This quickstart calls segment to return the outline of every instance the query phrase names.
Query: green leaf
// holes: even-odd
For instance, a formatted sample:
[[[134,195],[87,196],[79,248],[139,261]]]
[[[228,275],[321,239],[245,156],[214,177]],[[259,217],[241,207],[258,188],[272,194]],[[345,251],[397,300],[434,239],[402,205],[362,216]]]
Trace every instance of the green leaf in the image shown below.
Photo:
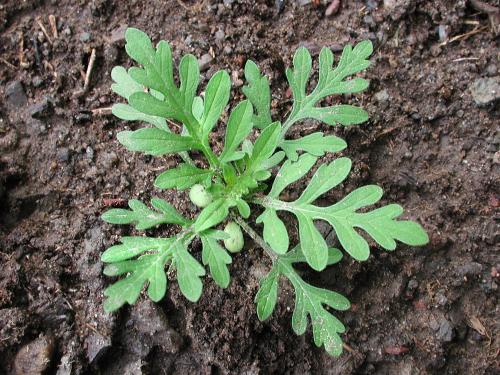
[[[174,260],[177,273],[177,278],[180,289],[183,295],[191,302],[197,302],[201,295],[203,286],[201,279],[201,276],[205,276],[205,270],[201,264],[188,252],[186,246],[181,242],[177,242],[174,254]]]
[[[306,91],[308,80],[310,76],[312,63],[310,54],[305,48],[301,47],[295,53],[293,61],[293,69],[287,69],[286,75],[292,90],[294,101],[292,110],[288,118],[283,125],[282,138],[291,126],[297,121],[308,118],[312,118],[334,125],[339,123],[345,126],[362,123],[368,119],[367,113],[359,108],[346,105],[340,105],[329,107],[318,107],[317,104],[324,98],[331,95],[361,92],[368,87],[368,82],[360,78],[346,79],[354,74],[367,68],[370,63],[368,59],[373,50],[371,41],[363,41],[353,48],[349,45],[345,47],[337,67],[333,70],[333,53],[327,48],[322,48],[319,59],[319,80],[314,90],[308,95]],[[286,141],[282,140],[281,145]]]
[[[197,59],[193,55],[189,54],[182,57],[179,67],[180,85],[179,92],[184,101],[183,108],[191,109],[193,106],[193,102],[196,95],[200,78],[199,67]]]
[[[286,69],[286,75],[290,85],[291,86],[294,99],[296,104],[300,105],[306,96],[306,92],[307,84],[309,77],[311,73],[312,63],[311,55],[307,49],[301,46],[295,53],[293,59],[293,63],[294,69]]]
[[[134,131],[123,131],[117,134],[118,141],[131,151],[139,151],[153,155],[162,155],[170,153],[174,153],[182,151],[186,151],[199,148],[199,145],[193,138],[166,132],[156,128],[144,128]]]
[[[257,314],[260,321],[266,320],[272,313],[275,307],[277,301],[278,291],[278,285],[279,273],[278,268],[273,268],[269,273],[269,274],[260,281],[260,287],[255,297],[255,302],[257,305]]]
[[[164,41],[160,41],[157,46],[156,51],[153,47],[150,38],[143,32],[137,29],[132,28],[128,28],[125,34],[126,43],[125,48],[129,56],[143,66],[144,69],[135,68],[128,71],[136,82],[165,94],[173,85],[173,76],[172,55],[169,44]]]
[[[254,126],[258,128],[263,129],[272,123],[270,108],[271,97],[268,78],[260,74],[260,71],[258,67],[253,61],[249,60],[246,63],[244,73],[248,84],[242,88],[244,94],[253,105],[255,107],[256,113],[253,117],[252,121]]]
[[[230,255],[226,251],[217,241],[217,238],[214,238],[209,235],[200,234],[202,242],[202,261],[204,265],[208,265],[212,276],[214,280],[221,288],[225,288],[229,285],[230,279],[230,274],[227,265],[231,264],[232,260]]]
[[[120,103],[117,103],[112,106],[112,113],[117,117],[123,120],[132,121],[143,121],[153,125],[159,129],[164,130],[162,131],[171,132],[167,125],[165,119],[155,116],[148,115],[141,112],[135,109],[129,105]]]
[[[166,251],[170,246],[173,240],[169,238],[134,237],[122,237],[121,241],[122,245],[115,245],[107,249],[101,256],[101,261],[108,263],[117,262],[130,259],[147,251],[154,251],[159,252]]]
[[[188,164],[180,164],[178,167],[170,169],[160,174],[155,180],[154,185],[161,189],[168,189],[175,188],[179,190],[183,190],[189,188],[195,184],[209,180],[213,175],[213,171],[206,169],[201,169]]]
[[[253,175],[253,179],[254,177],[256,181],[264,181],[268,179],[272,176],[271,172],[266,170],[258,170],[260,171],[256,171]]]
[[[184,56],[179,66],[180,87],[177,87],[173,77],[173,65],[172,54],[169,44],[164,41],[160,41],[155,49],[147,35],[141,31],[130,27],[126,32],[126,50],[130,57],[140,64],[142,68],[134,67],[129,69],[128,74],[135,82],[149,89],[150,93],[140,92],[132,93],[128,99],[131,106],[144,114],[174,119],[184,124],[191,136],[196,137],[197,142],[202,141],[198,138],[199,132],[199,124],[193,113],[193,105],[199,81],[199,68],[196,59],[191,55]]]
[[[192,111],[193,115],[199,123],[200,120],[201,121],[203,115],[204,109],[204,104],[203,100],[200,96],[196,96],[193,101],[192,107]]]
[[[282,220],[276,215],[276,210],[271,209],[267,209],[257,218],[256,223],[264,223],[263,238],[277,254],[284,254],[288,251],[289,243],[289,238],[288,233],[284,224]]]
[[[364,90],[368,85],[367,81],[359,78],[355,78],[349,81],[342,81],[347,77],[366,69],[371,63],[367,60],[373,51],[372,42],[367,40],[359,43],[354,49],[349,45],[344,48],[343,52],[338,65],[335,69],[332,68],[333,62],[333,55],[329,48],[323,48],[319,57],[319,64],[320,68],[318,84],[311,95],[316,98],[320,99],[333,94],[354,93]]]
[[[153,197],[152,204],[159,212],[153,211],[140,201],[134,199],[129,201],[128,203],[131,210],[123,209],[111,209],[107,211],[102,215],[102,219],[107,222],[113,224],[135,224],[137,230],[143,230],[165,223],[169,223],[173,224],[186,225],[189,221],[180,215],[170,204],[163,200]]]
[[[172,107],[168,106],[166,102],[157,98],[149,93],[141,92],[136,92],[129,97],[129,105],[138,111],[143,113],[147,115],[165,118],[175,118],[176,116],[175,110]]]
[[[130,304],[134,304],[138,298],[145,283],[149,282],[148,295],[152,300],[156,302],[162,299],[165,294],[167,286],[166,276],[164,270],[164,266],[171,256],[170,253],[158,254],[149,254],[145,255],[133,262],[129,261],[127,264],[129,275],[113,284],[104,290],[104,295],[107,297],[104,303],[104,308],[106,312],[111,312],[116,310],[126,303]],[[121,267],[119,263],[114,267]]]
[[[319,270],[325,267],[328,261],[327,248],[321,236],[313,224],[313,220],[323,220],[332,225],[343,248],[353,257],[358,260],[366,260],[369,255],[369,246],[366,240],[357,232],[356,227],[362,229],[368,234],[383,248],[387,250],[394,250],[396,246],[395,240],[414,246],[425,245],[428,241],[428,236],[419,224],[409,221],[395,219],[402,214],[403,210],[399,205],[392,204],[366,212],[355,212],[359,209],[378,202],[382,196],[382,188],[372,185],[359,188],[352,192],[339,202],[328,207],[319,207],[312,204],[315,199],[344,180],[350,170],[351,164],[347,158],[340,158],[328,165],[321,166],[316,172],[301,196],[294,202],[283,202],[276,198],[288,182],[287,177],[278,176],[269,196],[259,201],[266,209],[285,210],[294,214],[299,222],[299,234],[302,250],[308,262],[314,269]],[[284,165],[285,170],[293,169],[287,161]],[[296,164],[301,162],[306,155],[303,155]]]
[[[300,244],[293,249],[281,258],[290,263],[306,263],[307,261],[303,253]],[[328,255],[327,266],[332,265],[338,263],[344,257],[341,251],[335,248],[328,248]]]
[[[324,346],[329,355],[338,356],[342,353],[342,341],[339,334],[345,332],[345,327],[337,318],[324,308],[324,304],[336,310],[347,310],[350,306],[349,301],[343,296],[335,292],[322,289],[313,286],[303,281],[290,264],[286,261],[282,260],[280,263],[280,272],[288,278],[294,287],[295,293],[295,305],[292,317],[292,327],[296,334],[300,335],[304,333],[307,327],[307,318],[309,315],[312,326],[314,341],[317,347]]]
[[[190,220],[185,219],[173,206],[164,200],[159,198],[152,198],[151,203],[154,208],[159,211],[162,212],[165,217],[168,218],[169,222],[173,224],[177,224],[183,226],[190,224]]]
[[[128,100],[131,95],[136,92],[142,92],[144,87],[131,78],[124,67],[117,66],[112,69],[111,74],[112,79],[115,83],[111,87],[114,92],[119,95]]]
[[[313,222],[312,218],[298,211],[294,212],[298,220],[299,226],[299,234],[302,251],[308,263],[314,270],[319,271],[323,270],[326,267],[328,258],[328,247],[325,241]]]
[[[280,193],[289,185],[303,177],[312,167],[316,163],[317,158],[313,156],[308,154],[304,154],[299,158],[297,162],[293,162],[288,160],[283,164],[278,173],[275,179],[271,190],[268,196],[276,198],[279,197]]]
[[[249,159],[247,169],[250,171],[258,170],[262,162],[269,158],[274,152],[278,144],[281,129],[280,124],[277,122],[272,124],[265,128],[261,134],[257,139],[253,147],[253,151],[251,156]]]
[[[209,81],[206,89],[204,105],[204,113],[201,122],[204,135],[207,137],[220,117],[229,100],[231,81],[227,71],[218,71]]]
[[[115,116],[121,119],[131,121],[145,121],[165,131],[170,131],[164,118],[148,115],[128,105],[119,103],[113,105],[112,112]],[[119,66],[113,68],[111,75],[112,79],[116,82],[111,87],[114,92],[128,100],[132,94],[139,92],[143,92],[143,86],[133,80],[124,68]]]
[[[233,160],[237,148],[250,132],[252,127],[251,118],[252,120],[253,109],[252,105],[249,101],[245,100],[238,105],[232,112],[229,118],[226,131],[224,147],[220,157],[221,162],[228,162],[229,160]]]
[[[259,171],[266,171],[274,167],[280,163],[284,158],[286,154],[282,151],[278,151],[266,160],[263,161],[257,169]]]
[[[236,205],[241,216],[246,219],[247,218],[250,216],[251,210],[250,212],[250,207],[246,201],[242,199],[237,199],[236,201]]]
[[[320,131],[295,140],[285,140],[280,146],[286,154],[287,158],[295,162],[298,158],[297,151],[304,151],[314,156],[321,157],[327,152],[338,152],[346,148],[347,146],[346,142],[340,138],[335,136],[324,136]]]
[[[320,196],[338,185],[346,179],[351,169],[352,162],[349,158],[344,157],[335,160],[329,164],[322,164],[315,173],[300,197],[295,203],[310,203],[317,199]]]
[[[368,115],[366,111],[361,108],[349,105],[334,105],[336,106],[317,108],[313,108],[303,111],[304,118],[312,118],[321,121],[330,125],[335,125],[339,123],[345,126],[362,123],[368,120]]]
[[[223,198],[220,198],[213,201],[213,202],[203,209],[195,222],[194,227],[196,232],[199,233],[216,225],[223,221],[227,217],[229,213],[229,203],[227,199]]]

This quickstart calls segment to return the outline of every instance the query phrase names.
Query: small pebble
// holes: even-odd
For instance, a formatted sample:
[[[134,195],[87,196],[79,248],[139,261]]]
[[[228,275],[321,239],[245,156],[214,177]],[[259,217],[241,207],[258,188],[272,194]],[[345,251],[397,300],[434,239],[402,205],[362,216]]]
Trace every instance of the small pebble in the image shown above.
[[[94,156],[94,151],[89,145],[86,149],[86,155],[89,160],[93,160]]]
[[[23,375],[41,375],[49,367],[54,351],[54,340],[52,336],[45,336],[43,335],[24,346],[20,349],[15,358],[14,366],[16,374]]]
[[[50,97],[46,96],[43,100],[30,106],[29,109],[30,116],[37,119],[41,119],[47,117],[52,114],[53,110],[53,101]]]
[[[209,68],[210,64],[213,60],[213,58],[210,54],[206,53],[207,54],[202,55],[198,62],[199,64],[200,71],[205,71]]]
[[[439,25],[438,28],[438,32],[439,40],[442,42],[446,41],[448,38],[447,26],[445,25]]]
[[[491,77],[496,75],[497,73],[497,66],[495,64],[491,64],[487,66],[486,71],[487,75]]]
[[[21,107],[27,104],[27,98],[21,81],[13,81],[6,86],[5,92],[5,96],[9,104],[15,107]]]
[[[36,88],[40,87],[43,83],[43,79],[39,76],[34,76],[32,79],[32,85]]]
[[[479,106],[487,105],[499,99],[500,99],[500,75],[495,77],[487,78],[480,78],[474,81],[470,87],[470,91],[475,102]]]
[[[88,42],[91,38],[91,34],[87,32],[84,32],[80,34],[79,40],[82,42]]]
[[[215,39],[218,41],[223,41],[225,37],[225,35],[224,31],[220,30],[218,30],[215,34]]]
[[[384,89],[380,91],[376,93],[375,92],[374,98],[380,103],[384,103],[388,101],[389,99],[389,95],[387,91],[387,90]]]

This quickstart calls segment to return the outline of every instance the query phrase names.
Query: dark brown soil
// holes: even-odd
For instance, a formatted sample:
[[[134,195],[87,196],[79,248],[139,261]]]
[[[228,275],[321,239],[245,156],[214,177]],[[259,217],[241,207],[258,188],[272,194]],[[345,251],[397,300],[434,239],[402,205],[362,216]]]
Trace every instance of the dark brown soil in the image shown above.
[[[41,369],[39,361],[49,359],[48,374],[271,374],[493,374],[499,371],[498,301],[499,249],[499,105],[494,100],[480,107],[473,99],[470,87],[479,77],[498,79],[500,70],[498,39],[491,31],[487,16],[476,11],[465,1],[388,0],[343,1],[338,14],[325,19],[325,6],[286,1],[282,14],[277,14],[273,1],[262,2],[225,0],[221,2],[140,1],[8,0],[0,5],[0,332],[0,373],[10,373],[30,363]],[[115,134],[129,125],[108,115],[92,114],[91,110],[110,106],[117,98],[110,92],[110,71],[114,65],[129,64],[118,29],[122,24],[144,29],[156,41],[163,38],[171,41],[176,59],[187,51],[201,57],[210,51],[215,57],[203,75],[205,80],[221,67],[233,72],[237,87],[245,59],[254,59],[271,79],[275,115],[284,114],[289,107],[284,69],[298,45],[306,45],[316,56],[321,46],[330,46],[336,53],[343,44],[369,38],[376,44],[372,64],[366,75],[372,81],[368,92],[343,100],[360,102],[372,115],[369,123],[346,130],[306,122],[296,127],[291,137],[318,129],[345,137],[355,170],[345,187],[326,198],[333,201],[360,184],[375,183],[384,187],[386,200],[404,204],[407,216],[424,224],[432,243],[422,248],[399,247],[393,254],[374,248],[372,258],[361,264],[348,259],[320,274],[304,270],[304,276],[314,284],[343,292],[354,303],[351,311],[339,315],[348,328],[343,338],[351,349],[338,358],[331,358],[313,344],[310,332],[298,338],[291,329],[292,292],[286,283],[272,319],[259,323],[253,302],[258,280],[270,266],[260,250],[251,245],[233,260],[231,287],[222,291],[208,278],[201,300],[193,305],[181,296],[175,282],[170,284],[168,296],[157,306],[142,297],[136,306],[123,308],[117,315],[106,315],[102,308],[102,290],[110,281],[102,275],[101,252],[132,229],[108,225],[99,219],[107,199],[147,198],[160,194],[188,216],[197,212],[183,193],[156,192],[151,183],[159,171],[178,162],[176,157],[152,158],[126,152],[116,141]],[[88,93],[78,98],[72,95],[83,87],[83,77],[93,47],[98,54]],[[54,39],[47,16],[56,15],[59,37]],[[152,234],[167,235],[174,229],[161,227]],[[219,131],[212,141],[218,147],[223,133]],[[234,87],[235,102],[241,99],[241,89]],[[51,42],[42,32],[37,20],[47,29]],[[488,2],[498,7],[498,0]]]

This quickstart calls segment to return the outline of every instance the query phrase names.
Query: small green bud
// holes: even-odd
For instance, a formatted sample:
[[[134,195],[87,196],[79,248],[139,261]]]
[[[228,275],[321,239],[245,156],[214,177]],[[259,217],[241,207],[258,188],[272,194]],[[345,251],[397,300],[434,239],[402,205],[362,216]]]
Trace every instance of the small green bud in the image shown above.
[[[244,241],[243,234],[239,225],[234,222],[228,222],[224,230],[230,237],[224,240],[224,244],[227,250],[233,253],[239,252],[243,249]]]
[[[208,192],[206,190],[203,186],[199,184],[194,184],[190,190],[189,195],[191,201],[197,206],[201,208],[203,208],[209,205],[212,201],[212,195]]]

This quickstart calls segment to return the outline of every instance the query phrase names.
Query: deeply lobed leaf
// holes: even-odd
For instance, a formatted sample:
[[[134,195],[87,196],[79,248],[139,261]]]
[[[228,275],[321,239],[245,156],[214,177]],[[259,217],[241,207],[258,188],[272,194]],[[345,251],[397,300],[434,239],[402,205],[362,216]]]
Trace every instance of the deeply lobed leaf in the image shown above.
[[[254,300],[257,306],[257,314],[260,320],[265,320],[271,315],[277,302],[279,276],[283,274],[291,283],[295,292],[295,304],[292,319],[292,327],[296,334],[301,335],[306,331],[309,316],[313,331],[314,341],[317,347],[324,346],[329,355],[338,356],[342,353],[342,341],[339,334],[345,331],[344,325],[324,307],[325,305],[337,310],[347,310],[350,306],[350,302],[343,296],[335,292],[315,287],[305,282],[294,269],[292,265],[295,261],[302,261],[300,248],[295,248],[294,255],[280,256],[269,273],[261,280],[259,290]],[[337,249],[331,249],[332,262],[338,262],[341,258]]]
[[[382,189],[373,185],[362,187],[355,190],[339,202],[329,207],[319,207],[311,204],[320,196],[344,181],[351,169],[351,161],[347,158],[340,158],[329,164],[320,166],[299,198],[293,202],[283,202],[278,199],[279,193],[289,184],[295,181],[303,175],[303,166],[308,167],[312,161],[312,157],[306,154],[302,156],[294,163],[287,161],[283,166],[274,183],[269,196],[260,202],[267,208],[259,218],[264,224],[264,238],[278,254],[282,254],[286,249],[281,245],[277,245],[270,234],[266,237],[266,233],[273,230],[265,227],[279,228],[280,224],[275,219],[275,210],[284,210],[293,213],[297,218],[299,226],[299,235],[303,253],[309,265],[314,269],[319,271],[325,268],[328,262],[328,248],[325,241],[314,224],[314,220],[323,220],[332,225],[344,249],[357,260],[367,260],[369,253],[369,247],[367,241],[354,228],[360,228],[370,235],[380,246],[387,250],[394,250],[396,246],[396,240],[412,246],[425,245],[428,241],[428,236],[419,224],[404,220],[394,220],[404,212],[399,205],[389,205],[367,212],[360,213],[356,210],[378,202],[382,196]],[[292,169],[294,173],[287,172]]]

